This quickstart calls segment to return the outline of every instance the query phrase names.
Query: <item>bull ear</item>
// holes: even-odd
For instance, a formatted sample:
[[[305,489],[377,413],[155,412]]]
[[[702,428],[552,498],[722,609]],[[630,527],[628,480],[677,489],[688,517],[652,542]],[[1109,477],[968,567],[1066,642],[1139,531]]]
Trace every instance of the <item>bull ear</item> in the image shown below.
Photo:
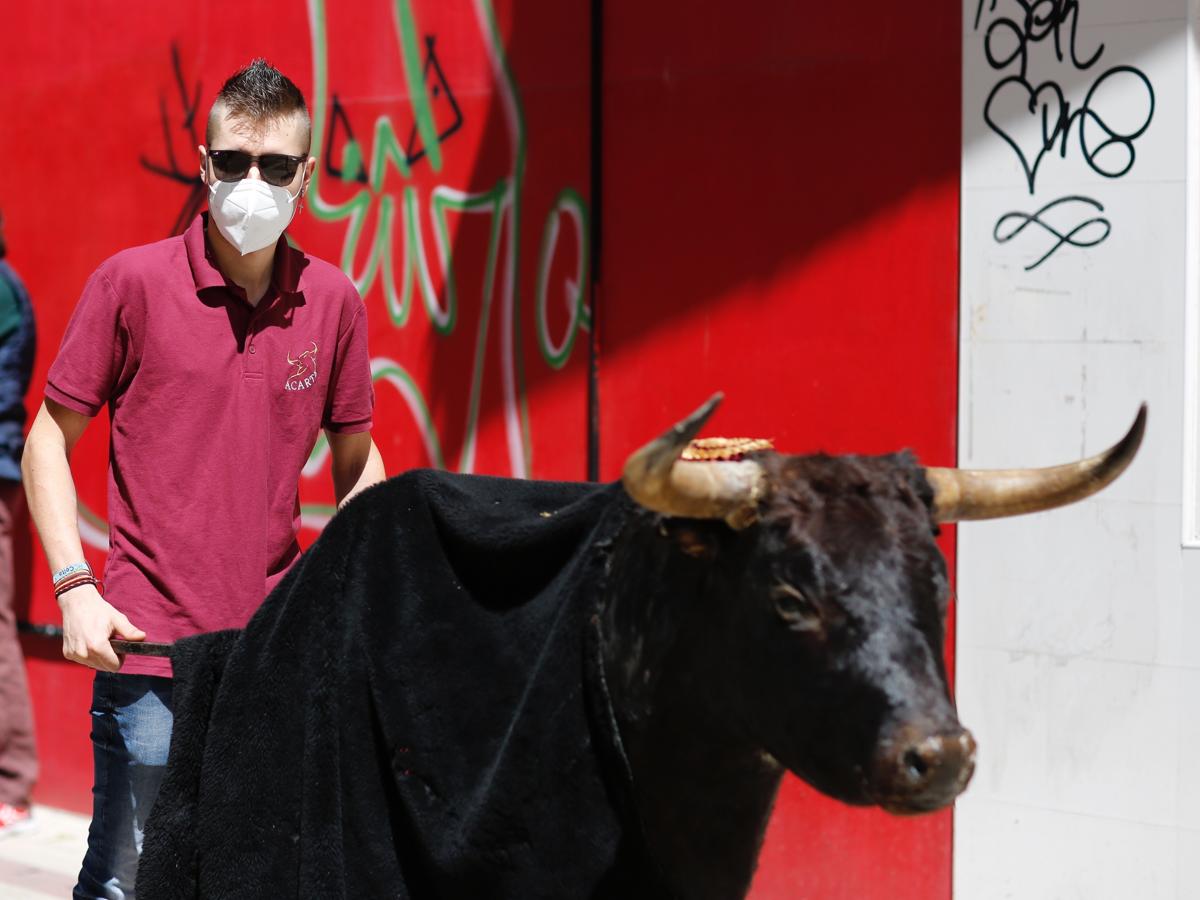
[[[1004,470],[972,470],[925,468],[925,475],[934,491],[933,516],[939,522],[991,519],[1051,509],[1083,499],[1097,492],[1115,480],[1131,463],[1139,448],[1144,435],[1147,413],[1147,406],[1143,404],[1125,437],[1101,454],[1076,462],[1049,468]]]
[[[632,454],[626,461],[621,481],[631,498],[644,507],[668,516],[704,519],[723,519],[734,528],[743,528],[754,522],[758,502],[765,492],[765,475],[760,465],[750,460],[707,462],[681,460],[680,455],[723,399],[723,394],[717,393],[691,415],[677,424],[663,435]]]

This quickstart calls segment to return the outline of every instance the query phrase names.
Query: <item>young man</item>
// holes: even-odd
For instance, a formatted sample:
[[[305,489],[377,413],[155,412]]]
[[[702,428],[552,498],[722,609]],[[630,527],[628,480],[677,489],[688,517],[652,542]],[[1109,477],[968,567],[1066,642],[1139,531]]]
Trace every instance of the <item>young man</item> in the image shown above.
[[[386,476],[370,433],[373,403],[363,302],[340,270],[291,248],[282,236],[309,184],[316,160],[309,155],[311,123],[302,95],[291,81],[260,59],[228,79],[214,102],[199,159],[210,207],[181,236],[119,253],[101,265],[88,281],[48,376],[45,401],[30,432],[24,464],[30,507],[52,570],[64,624],[64,656],[97,669],[92,714],[95,767],[94,815],[75,898],[131,897],[143,828],[163,774],[172,724],[169,662],[149,657],[118,658],[109,638],[170,642],[190,634],[242,626],[298,558],[298,483],[302,467],[322,427],[331,439],[333,480],[339,504]],[[108,498],[111,543],[103,591],[83,559],[68,457],[88,423],[107,404],[112,432]]]
[[[3,215],[0,211],[0,837],[20,832],[31,826],[30,796],[38,771],[32,712],[22,653],[16,632],[13,533],[24,506],[20,468],[26,414],[24,400],[31,379],[35,346],[35,328],[30,299],[23,283],[5,260],[7,251]]]

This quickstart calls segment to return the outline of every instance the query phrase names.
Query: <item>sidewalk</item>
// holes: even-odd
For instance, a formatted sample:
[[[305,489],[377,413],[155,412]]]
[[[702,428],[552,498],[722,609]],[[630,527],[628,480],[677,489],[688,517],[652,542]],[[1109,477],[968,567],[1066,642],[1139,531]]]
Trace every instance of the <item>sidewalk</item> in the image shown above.
[[[86,847],[89,819],[83,816],[42,806],[34,806],[36,827],[28,832],[0,839],[0,896],[7,900],[63,900],[70,897]]]

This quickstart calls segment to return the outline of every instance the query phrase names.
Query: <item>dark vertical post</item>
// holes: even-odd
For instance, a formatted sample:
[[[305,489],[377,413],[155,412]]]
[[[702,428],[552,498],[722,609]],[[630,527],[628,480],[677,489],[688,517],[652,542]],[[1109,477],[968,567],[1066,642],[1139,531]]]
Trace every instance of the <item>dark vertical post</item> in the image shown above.
[[[602,137],[603,111],[603,0],[591,0],[590,57],[590,184],[589,196],[590,212],[589,249],[591,280],[589,294],[590,323],[588,354],[587,431],[587,478],[591,481],[599,480],[600,454],[599,345],[601,302],[601,247],[603,183]]]

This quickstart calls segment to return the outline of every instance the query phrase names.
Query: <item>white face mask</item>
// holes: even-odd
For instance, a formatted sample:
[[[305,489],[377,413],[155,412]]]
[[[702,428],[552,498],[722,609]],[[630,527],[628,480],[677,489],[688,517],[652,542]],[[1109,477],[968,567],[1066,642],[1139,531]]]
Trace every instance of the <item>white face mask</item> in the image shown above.
[[[293,218],[295,211],[295,202],[300,192],[293,196],[285,187],[271,185],[261,180],[245,178],[236,182],[216,182],[210,186],[210,216],[220,232],[243,256],[275,243]]]

